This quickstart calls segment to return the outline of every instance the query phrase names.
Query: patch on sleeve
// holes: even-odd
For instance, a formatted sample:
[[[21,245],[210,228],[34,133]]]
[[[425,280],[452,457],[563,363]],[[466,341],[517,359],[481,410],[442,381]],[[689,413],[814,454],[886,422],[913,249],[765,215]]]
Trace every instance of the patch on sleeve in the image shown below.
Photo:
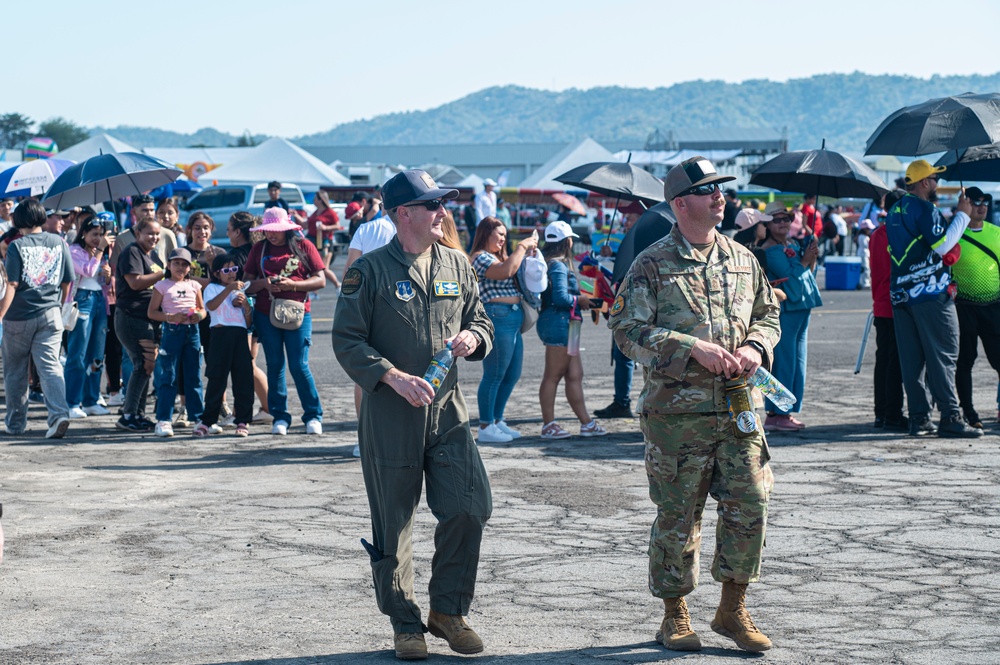
[[[356,268],[352,267],[346,273],[342,281],[342,295],[351,295],[357,292],[361,287],[363,280],[361,271]]]
[[[624,299],[622,295],[618,295],[615,299],[611,308],[610,313],[611,316],[615,316],[619,314],[623,309],[625,304]]]

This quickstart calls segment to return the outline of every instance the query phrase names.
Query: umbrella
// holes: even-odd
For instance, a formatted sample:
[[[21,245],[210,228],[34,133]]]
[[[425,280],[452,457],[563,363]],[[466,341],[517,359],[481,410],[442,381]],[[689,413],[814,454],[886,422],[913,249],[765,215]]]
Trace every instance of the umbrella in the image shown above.
[[[869,138],[866,145],[865,155],[879,154],[915,156],[995,143],[1000,141],[1000,93],[975,94],[967,93],[956,96],[932,99],[923,103],[899,109],[886,118]]]
[[[62,209],[93,204],[105,201],[111,201],[148,192],[160,186],[173,182],[181,175],[182,171],[163,161],[141,153],[123,152],[95,156],[67,169],[56,179],[42,202],[45,207]]]
[[[587,215],[587,209],[579,199],[569,194],[560,192],[551,195],[554,200],[566,208],[571,212],[583,216]]]
[[[779,155],[760,166],[750,178],[750,183],[783,191],[799,192],[839,198],[849,197],[866,198],[882,197],[890,189],[872,169],[859,161],[831,150],[816,150],[787,152]]]
[[[185,194],[189,195],[202,190],[203,186],[196,182],[185,178],[182,175],[181,178],[171,183],[159,187],[149,192],[154,199],[159,200],[173,197],[178,194]]]
[[[611,280],[613,285],[620,284],[631,266],[636,256],[655,242],[667,235],[676,221],[668,201],[653,206],[643,213],[633,226],[629,230],[622,241],[615,259],[614,273]]]
[[[989,145],[969,147],[957,155],[955,150],[947,152],[936,162],[935,166],[944,166],[948,169],[940,175],[947,180],[964,180],[994,182],[1000,182],[1000,142]]]
[[[62,172],[74,164],[74,161],[53,159],[35,159],[21,164],[0,173],[0,193],[5,197],[19,197],[36,196],[45,192]]]
[[[651,205],[664,201],[662,181],[641,168],[626,162],[593,162],[572,169],[555,178],[556,181],[608,196],[628,200],[641,200]]]

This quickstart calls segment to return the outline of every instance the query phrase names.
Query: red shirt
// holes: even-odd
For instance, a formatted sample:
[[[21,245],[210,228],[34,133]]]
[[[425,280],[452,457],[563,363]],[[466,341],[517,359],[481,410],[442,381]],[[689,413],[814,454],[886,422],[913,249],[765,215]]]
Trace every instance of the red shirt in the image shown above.
[[[869,241],[871,284],[874,317],[893,318],[890,296],[890,280],[891,258],[889,253],[887,233],[885,225],[881,225],[871,233]]]
[[[325,265],[315,245],[310,242],[302,242],[301,246],[306,260],[301,262],[293,253],[290,244],[280,245],[273,245],[264,240],[254,244],[249,253],[244,270],[244,277],[249,280],[264,277],[283,276],[294,281],[302,281],[314,274],[324,270]],[[270,314],[271,293],[266,289],[255,292],[255,310],[263,314]],[[279,298],[295,300],[305,303],[305,311],[310,312],[310,302],[305,291],[283,291],[276,294]],[[289,261],[295,257],[296,264],[293,269],[286,270]],[[262,262],[262,251],[264,255]]]
[[[802,225],[808,228],[812,228],[814,235],[818,238],[822,238],[823,226],[823,220],[821,215],[819,215],[814,205],[802,205],[802,211],[804,220]]]
[[[339,225],[339,218],[335,210],[328,208],[320,212],[318,208],[309,217],[307,221],[308,235],[310,240],[316,243],[317,239],[317,225],[320,224],[328,226],[333,225]],[[323,234],[323,240],[333,240],[335,231],[325,231]]]

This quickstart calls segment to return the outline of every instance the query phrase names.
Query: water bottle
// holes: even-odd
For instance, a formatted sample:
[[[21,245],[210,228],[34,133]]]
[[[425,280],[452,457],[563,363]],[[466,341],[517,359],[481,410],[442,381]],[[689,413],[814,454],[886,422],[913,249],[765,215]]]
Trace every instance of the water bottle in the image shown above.
[[[571,319],[569,322],[567,354],[571,356],[578,356],[580,349],[580,339],[582,324],[582,319]]]
[[[451,350],[452,344],[448,342],[445,348],[438,352],[434,355],[424,376],[425,380],[433,386],[435,395],[446,378],[454,362],[454,357]]]
[[[758,433],[760,428],[753,404],[751,389],[746,380],[741,377],[726,382],[726,398],[734,434],[738,438],[749,438]]]
[[[768,371],[762,365],[754,374],[750,376],[749,381],[762,391],[762,393],[769,398],[774,405],[783,411],[788,411],[793,407],[796,401],[796,397]]]
[[[103,368],[103,359],[96,359],[87,367],[86,374],[89,376],[97,373],[99,374]]]

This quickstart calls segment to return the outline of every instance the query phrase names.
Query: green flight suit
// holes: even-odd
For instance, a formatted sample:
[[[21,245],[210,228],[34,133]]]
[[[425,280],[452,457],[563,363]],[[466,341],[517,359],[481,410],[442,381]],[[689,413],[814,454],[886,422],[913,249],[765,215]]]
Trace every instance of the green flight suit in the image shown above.
[[[391,368],[422,378],[434,353],[445,347],[445,340],[466,329],[477,334],[482,342],[468,360],[482,360],[492,349],[494,329],[480,301],[476,279],[466,255],[438,244],[432,245],[429,288],[423,290],[419,273],[396,237],[389,244],[359,258],[346,274],[335,314],[332,338],[337,360],[364,392],[360,411],[359,434],[362,467],[370,505],[374,545],[372,571],[379,610],[390,617],[395,632],[422,632],[421,611],[414,599],[411,537],[414,516],[426,478],[427,502],[438,521],[429,591],[431,609],[446,615],[467,615],[473,597],[483,528],[493,509],[488,477],[472,435],[467,407],[457,381],[458,365],[454,365],[429,407],[415,408],[380,379]]]

